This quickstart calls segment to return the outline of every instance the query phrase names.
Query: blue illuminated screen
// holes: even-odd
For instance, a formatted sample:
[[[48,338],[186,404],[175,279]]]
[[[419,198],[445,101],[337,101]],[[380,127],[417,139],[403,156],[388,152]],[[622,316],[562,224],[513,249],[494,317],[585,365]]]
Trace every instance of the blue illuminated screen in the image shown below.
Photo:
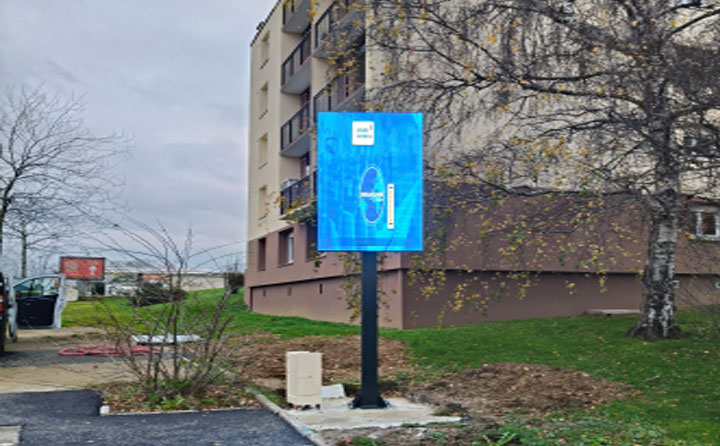
[[[318,251],[422,251],[422,213],[423,193],[422,170],[422,113],[318,113],[318,173],[317,177]]]

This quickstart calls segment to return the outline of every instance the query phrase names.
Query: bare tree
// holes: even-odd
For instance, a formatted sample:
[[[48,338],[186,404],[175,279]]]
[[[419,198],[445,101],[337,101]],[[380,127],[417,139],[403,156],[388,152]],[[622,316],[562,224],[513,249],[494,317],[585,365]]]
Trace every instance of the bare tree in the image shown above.
[[[186,290],[193,284],[189,276],[190,269],[210,264],[216,269],[234,253],[222,256],[216,255],[221,247],[198,249],[193,248],[193,232],[188,230],[183,242],[177,242],[161,223],[154,226],[130,218],[123,226],[118,225],[98,238],[97,242],[105,250],[122,257],[133,265],[154,277],[151,281],[139,281],[136,294],[132,296],[133,310],[129,318],[116,314],[111,306],[101,305],[101,309],[108,322],[108,333],[118,348],[129,351],[138,343],[154,344],[144,357],[124,356],[123,360],[147,392],[157,392],[163,389],[168,397],[185,393],[199,394],[225,373],[222,364],[226,338],[225,331],[234,318],[229,310],[231,295],[227,289],[216,299],[205,301],[198,297],[198,293]],[[192,342],[185,342],[189,334]]]
[[[48,200],[35,200],[35,197],[19,197],[14,200],[16,204],[7,213],[5,226],[8,237],[17,241],[20,252],[20,271],[21,277],[27,277],[30,252],[52,252],[56,255],[71,239],[77,239],[81,228],[89,227],[86,217],[77,215],[73,212],[66,212],[62,205]]]
[[[719,195],[720,59],[717,54],[720,37],[720,3],[696,0],[577,0],[368,0],[368,45],[386,56],[374,64],[379,81],[369,104],[381,103],[384,109],[423,111],[427,116],[430,146],[438,151],[428,158],[441,178],[458,177],[474,182],[485,196],[532,196],[563,191],[574,193],[619,194],[632,198],[649,218],[646,257],[642,273],[643,295],[642,317],[630,334],[650,340],[680,336],[675,320],[673,285],[677,244],[686,203],[696,197],[716,199]]]
[[[15,232],[21,239],[31,232],[35,234],[43,233],[45,238],[58,234],[57,230],[71,222],[75,224],[92,222],[105,211],[117,207],[115,198],[120,182],[111,172],[112,163],[123,150],[126,139],[118,135],[96,136],[85,125],[82,119],[83,103],[79,99],[47,94],[42,88],[15,87],[7,90],[0,107],[0,255],[3,250],[3,243],[8,220],[13,214],[16,218]]]

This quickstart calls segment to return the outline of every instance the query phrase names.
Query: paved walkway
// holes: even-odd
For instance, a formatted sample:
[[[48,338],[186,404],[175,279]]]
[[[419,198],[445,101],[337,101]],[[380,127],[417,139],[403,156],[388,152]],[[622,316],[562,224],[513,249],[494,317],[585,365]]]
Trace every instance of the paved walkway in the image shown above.
[[[0,358],[0,446],[77,446],[81,445],[106,446],[158,446],[197,445],[218,446],[233,445],[256,446],[312,446],[311,442],[300,435],[279,417],[265,410],[252,409],[194,413],[99,416],[100,399],[94,391],[76,390],[129,377],[126,367],[117,358],[99,357],[65,357],[57,354],[59,349],[103,342],[97,330],[78,328],[64,328],[59,330],[22,330],[17,343],[7,343],[8,353]]]
[[[229,445],[256,446],[308,446],[313,445],[276,416],[264,410],[250,409],[199,413],[99,416],[100,399],[93,391],[73,391],[0,394],[0,426],[21,426],[20,446],[75,446],[82,445],[105,446],[166,446],[191,445],[224,446]]]
[[[8,393],[81,389],[97,386],[102,383],[126,380],[131,377],[127,369],[118,358],[100,357],[70,357],[57,355],[60,349],[98,343],[102,343],[99,330],[85,327],[65,327],[59,330],[20,330],[18,343],[6,342],[6,354],[0,357],[0,393]]]

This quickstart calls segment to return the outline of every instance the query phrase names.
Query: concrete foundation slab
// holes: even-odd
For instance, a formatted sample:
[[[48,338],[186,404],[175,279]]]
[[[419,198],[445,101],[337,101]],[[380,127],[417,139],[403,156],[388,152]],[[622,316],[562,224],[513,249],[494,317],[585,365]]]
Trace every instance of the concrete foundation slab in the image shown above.
[[[607,317],[614,316],[638,316],[642,313],[638,310],[622,309],[591,309],[586,311],[586,315],[593,316],[603,316]]]
[[[20,426],[0,426],[0,446],[15,446],[19,445],[19,440],[21,428]]]
[[[332,399],[322,399],[321,409],[297,410],[284,410],[285,415],[311,430],[315,431],[364,428],[368,427],[383,428],[394,427],[409,424],[422,425],[436,423],[451,423],[460,421],[460,417],[440,416],[433,415],[435,408],[425,405],[410,402],[400,398],[388,398],[389,407],[384,409],[350,409],[351,398],[334,398]]]

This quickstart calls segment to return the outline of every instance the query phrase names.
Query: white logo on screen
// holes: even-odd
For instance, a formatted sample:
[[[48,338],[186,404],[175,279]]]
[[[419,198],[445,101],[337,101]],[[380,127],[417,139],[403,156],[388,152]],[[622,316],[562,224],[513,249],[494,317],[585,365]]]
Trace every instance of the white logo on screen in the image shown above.
[[[352,121],[352,145],[357,146],[374,146],[374,122],[370,121]]]

